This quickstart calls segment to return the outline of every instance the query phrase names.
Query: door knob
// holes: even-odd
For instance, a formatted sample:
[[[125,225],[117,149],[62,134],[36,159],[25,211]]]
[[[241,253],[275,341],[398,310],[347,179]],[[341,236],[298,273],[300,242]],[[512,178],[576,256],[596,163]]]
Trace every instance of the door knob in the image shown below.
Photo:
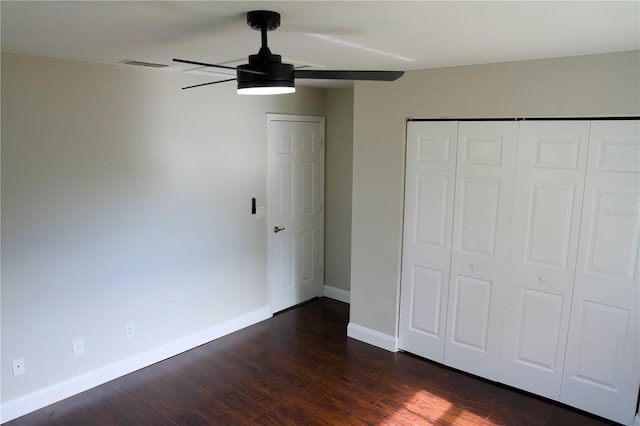
[[[273,231],[275,233],[277,233],[281,231],[285,230],[285,227],[279,228],[278,226],[274,226]]]
[[[479,267],[479,265],[475,263],[471,263],[473,264],[470,264],[470,268],[473,270],[477,270]]]

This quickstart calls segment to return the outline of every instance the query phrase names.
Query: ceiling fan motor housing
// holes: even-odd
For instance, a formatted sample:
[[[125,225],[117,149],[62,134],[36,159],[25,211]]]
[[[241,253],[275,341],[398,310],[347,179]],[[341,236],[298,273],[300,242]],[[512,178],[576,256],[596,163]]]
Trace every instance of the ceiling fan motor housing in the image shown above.
[[[237,75],[238,89],[250,87],[270,87],[274,86],[287,87],[294,87],[294,68],[292,64],[282,63],[280,55],[272,54],[269,49],[262,47],[257,55],[249,55],[249,63],[237,67]]]

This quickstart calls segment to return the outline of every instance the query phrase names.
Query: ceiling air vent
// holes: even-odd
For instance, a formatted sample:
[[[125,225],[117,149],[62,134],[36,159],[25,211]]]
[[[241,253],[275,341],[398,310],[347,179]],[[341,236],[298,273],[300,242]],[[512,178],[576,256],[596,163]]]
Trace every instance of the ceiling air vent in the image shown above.
[[[125,60],[120,62],[120,63],[128,65],[139,66],[153,68],[164,68],[169,66],[165,64],[160,64],[142,61],[132,60]]]

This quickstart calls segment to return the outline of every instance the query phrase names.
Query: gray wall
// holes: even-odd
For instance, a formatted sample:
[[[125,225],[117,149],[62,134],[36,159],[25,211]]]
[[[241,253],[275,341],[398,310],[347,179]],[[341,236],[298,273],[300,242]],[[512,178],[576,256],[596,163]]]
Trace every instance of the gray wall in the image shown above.
[[[326,90],[325,101],[326,133],[325,157],[326,161],[325,188],[325,285],[333,287],[346,291],[350,291],[351,255],[351,220],[353,137],[353,88],[348,88]]]
[[[640,51],[598,55],[436,69],[411,72],[392,84],[356,82],[354,104],[354,136],[351,274],[351,323],[391,336],[397,336],[402,240],[405,140],[405,122],[408,117],[472,117],[640,115]]]
[[[272,97],[237,97],[234,83],[181,92],[182,85],[202,81],[178,73],[9,54],[2,55],[2,216],[1,363],[2,398],[4,402],[144,352],[267,306],[266,268],[267,264],[265,220],[250,215],[251,196],[264,206],[266,186],[266,113],[324,115],[324,90],[300,87],[295,95]],[[17,377],[12,376],[10,359],[24,357],[28,373]],[[73,358],[71,340],[83,336],[87,353]],[[136,327],[136,337],[126,341],[123,327],[132,321]]]

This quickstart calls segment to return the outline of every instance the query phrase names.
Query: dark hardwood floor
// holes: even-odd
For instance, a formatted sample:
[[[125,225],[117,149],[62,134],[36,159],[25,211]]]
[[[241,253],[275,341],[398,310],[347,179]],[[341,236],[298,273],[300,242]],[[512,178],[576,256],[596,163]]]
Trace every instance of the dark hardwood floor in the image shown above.
[[[392,353],[346,337],[349,305],[329,299],[321,298],[260,323],[12,421],[7,425],[201,425],[224,424],[309,425],[417,425],[424,424],[457,425],[603,425],[605,421],[554,403],[476,378],[405,353]]]

